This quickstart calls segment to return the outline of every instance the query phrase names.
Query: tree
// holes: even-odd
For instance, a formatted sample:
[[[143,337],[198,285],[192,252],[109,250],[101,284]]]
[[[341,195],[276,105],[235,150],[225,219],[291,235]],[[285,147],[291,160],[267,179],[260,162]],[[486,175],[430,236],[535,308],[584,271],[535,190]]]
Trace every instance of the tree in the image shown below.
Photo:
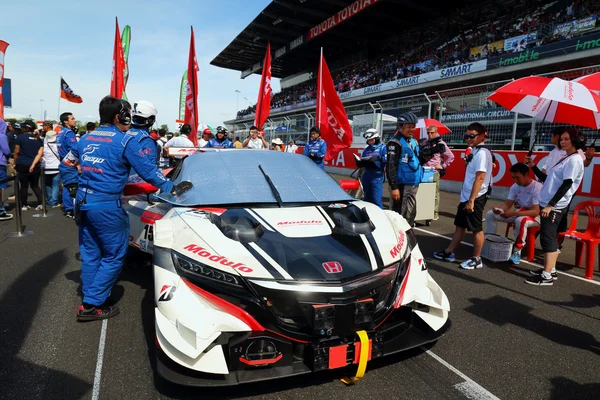
[[[164,132],[169,132],[169,129],[167,124],[162,124],[161,126],[160,124],[160,129],[164,129],[166,131]]]

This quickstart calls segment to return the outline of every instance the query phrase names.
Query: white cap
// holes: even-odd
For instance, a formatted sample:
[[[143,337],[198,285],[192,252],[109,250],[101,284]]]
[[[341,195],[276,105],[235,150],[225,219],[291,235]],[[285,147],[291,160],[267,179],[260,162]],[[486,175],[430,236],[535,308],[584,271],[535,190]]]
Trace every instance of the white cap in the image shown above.
[[[152,116],[157,116],[157,110],[155,106],[151,102],[142,100],[135,102],[133,108],[132,112],[132,116],[139,116],[144,118],[148,118]]]

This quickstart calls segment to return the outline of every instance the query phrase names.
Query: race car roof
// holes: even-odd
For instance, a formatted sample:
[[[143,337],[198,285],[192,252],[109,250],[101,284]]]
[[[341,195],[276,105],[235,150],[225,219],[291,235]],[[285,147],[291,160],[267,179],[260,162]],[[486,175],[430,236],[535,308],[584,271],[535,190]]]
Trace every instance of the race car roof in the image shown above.
[[[251,73],[260,73],[267,43],[271,42],[272,62],[272,76],[280,79],[308,69],[317,69],[321,46],[327,59],[339,60],[357,53],[368,48],[368,44],[381,44],[391,37],[396,37],[411,28],[422,27],[424,35],[433,28],[440,30],[439,26],[432,27],[431,22],[442,16],[447,17],[458,9],[472,3],[480,5],[481,1],[467,0],[457,0],[445,2],[424,0],[274,0],[218,55],[211,61],[211,65],[241,71],[243,78]],[[466,8],[465,12],[477,12],[477,7]],[[445,21],[452,25],[452,17]]]
[[[271,180],[283,203],[318,203],[348,201],[353,199],[339,186],[338,183],[306,156],[289,153],[243,149],[241,150],[220,150],[198,153],[185,159],[181,171],[174,182],[191,181],[194,187],[179,197],[164,193],[158,195],[162,199],[177,206],[201,206],[239,204],[277,204],[277,199],[268,181],[267,177]]]

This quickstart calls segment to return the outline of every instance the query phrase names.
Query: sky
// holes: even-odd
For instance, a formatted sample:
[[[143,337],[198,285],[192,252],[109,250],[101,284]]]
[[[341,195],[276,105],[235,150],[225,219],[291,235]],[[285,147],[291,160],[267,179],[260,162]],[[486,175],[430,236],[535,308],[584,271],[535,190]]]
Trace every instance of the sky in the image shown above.
[[[80,105],[60,100],[60,112],[70,111],[81,122],[98,120],[98,105],[101,98],[110,93],[110,87],[116,16],[121,29],[128,24],[131,28],[131,41],[129,59],[129,79],[126,90],[129,101],[146,100],[152,102],[158,110],[157,121],[159,125],[167,123],[171,131],[177,129],[179,92],[182,74],[187,69],[190,40],[190,26],[194,26],[196,51],[199,67],[199,120],[215,128],[226,120],[234,119],[236,111],[256,102],[260,76],[255,74],[242,80],[238,71],[215,67],[208,64],[271,2],[267,0],[131,0],[127,1],[5,0],[2,5],[2,16],[0,20],[0,39],[10,43],[5,56],[5,77],[12,80],[12,108],[5,108],[5,118],[30,116],[35,120],[42,118],[42,110],[46,110],[48,119],[57,119],[61,76],[84,101]],[[274,92],[279,91],[279,79],[273,79]]]

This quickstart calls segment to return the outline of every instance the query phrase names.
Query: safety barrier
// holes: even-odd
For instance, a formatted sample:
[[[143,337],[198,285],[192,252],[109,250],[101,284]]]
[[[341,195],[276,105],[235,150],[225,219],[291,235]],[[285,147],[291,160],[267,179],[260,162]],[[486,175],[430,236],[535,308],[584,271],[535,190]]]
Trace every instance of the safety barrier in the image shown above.
[[[15,217],[17,231],[11,232],[5,234],[6,237],[12,238],[30,236],[35,233],[32,231],[26,231],[25,227],[22,223],[22,204],[20,194],[20,182],[18,178],[20,174],[16,173],[15,177],[10,177],[4,180],[0,181],[0,183],[8,182],[12,180],[14,181],[15,205]]]
[[[35,218],[42,217],[48,217],[53,215],[52,213],[48,213],[47,210],[47,198],[45,180],[45,169],[41,166],[40,183],[42,195],[42,213],[40,214],[33,214],[32,217],[37,217]]]

